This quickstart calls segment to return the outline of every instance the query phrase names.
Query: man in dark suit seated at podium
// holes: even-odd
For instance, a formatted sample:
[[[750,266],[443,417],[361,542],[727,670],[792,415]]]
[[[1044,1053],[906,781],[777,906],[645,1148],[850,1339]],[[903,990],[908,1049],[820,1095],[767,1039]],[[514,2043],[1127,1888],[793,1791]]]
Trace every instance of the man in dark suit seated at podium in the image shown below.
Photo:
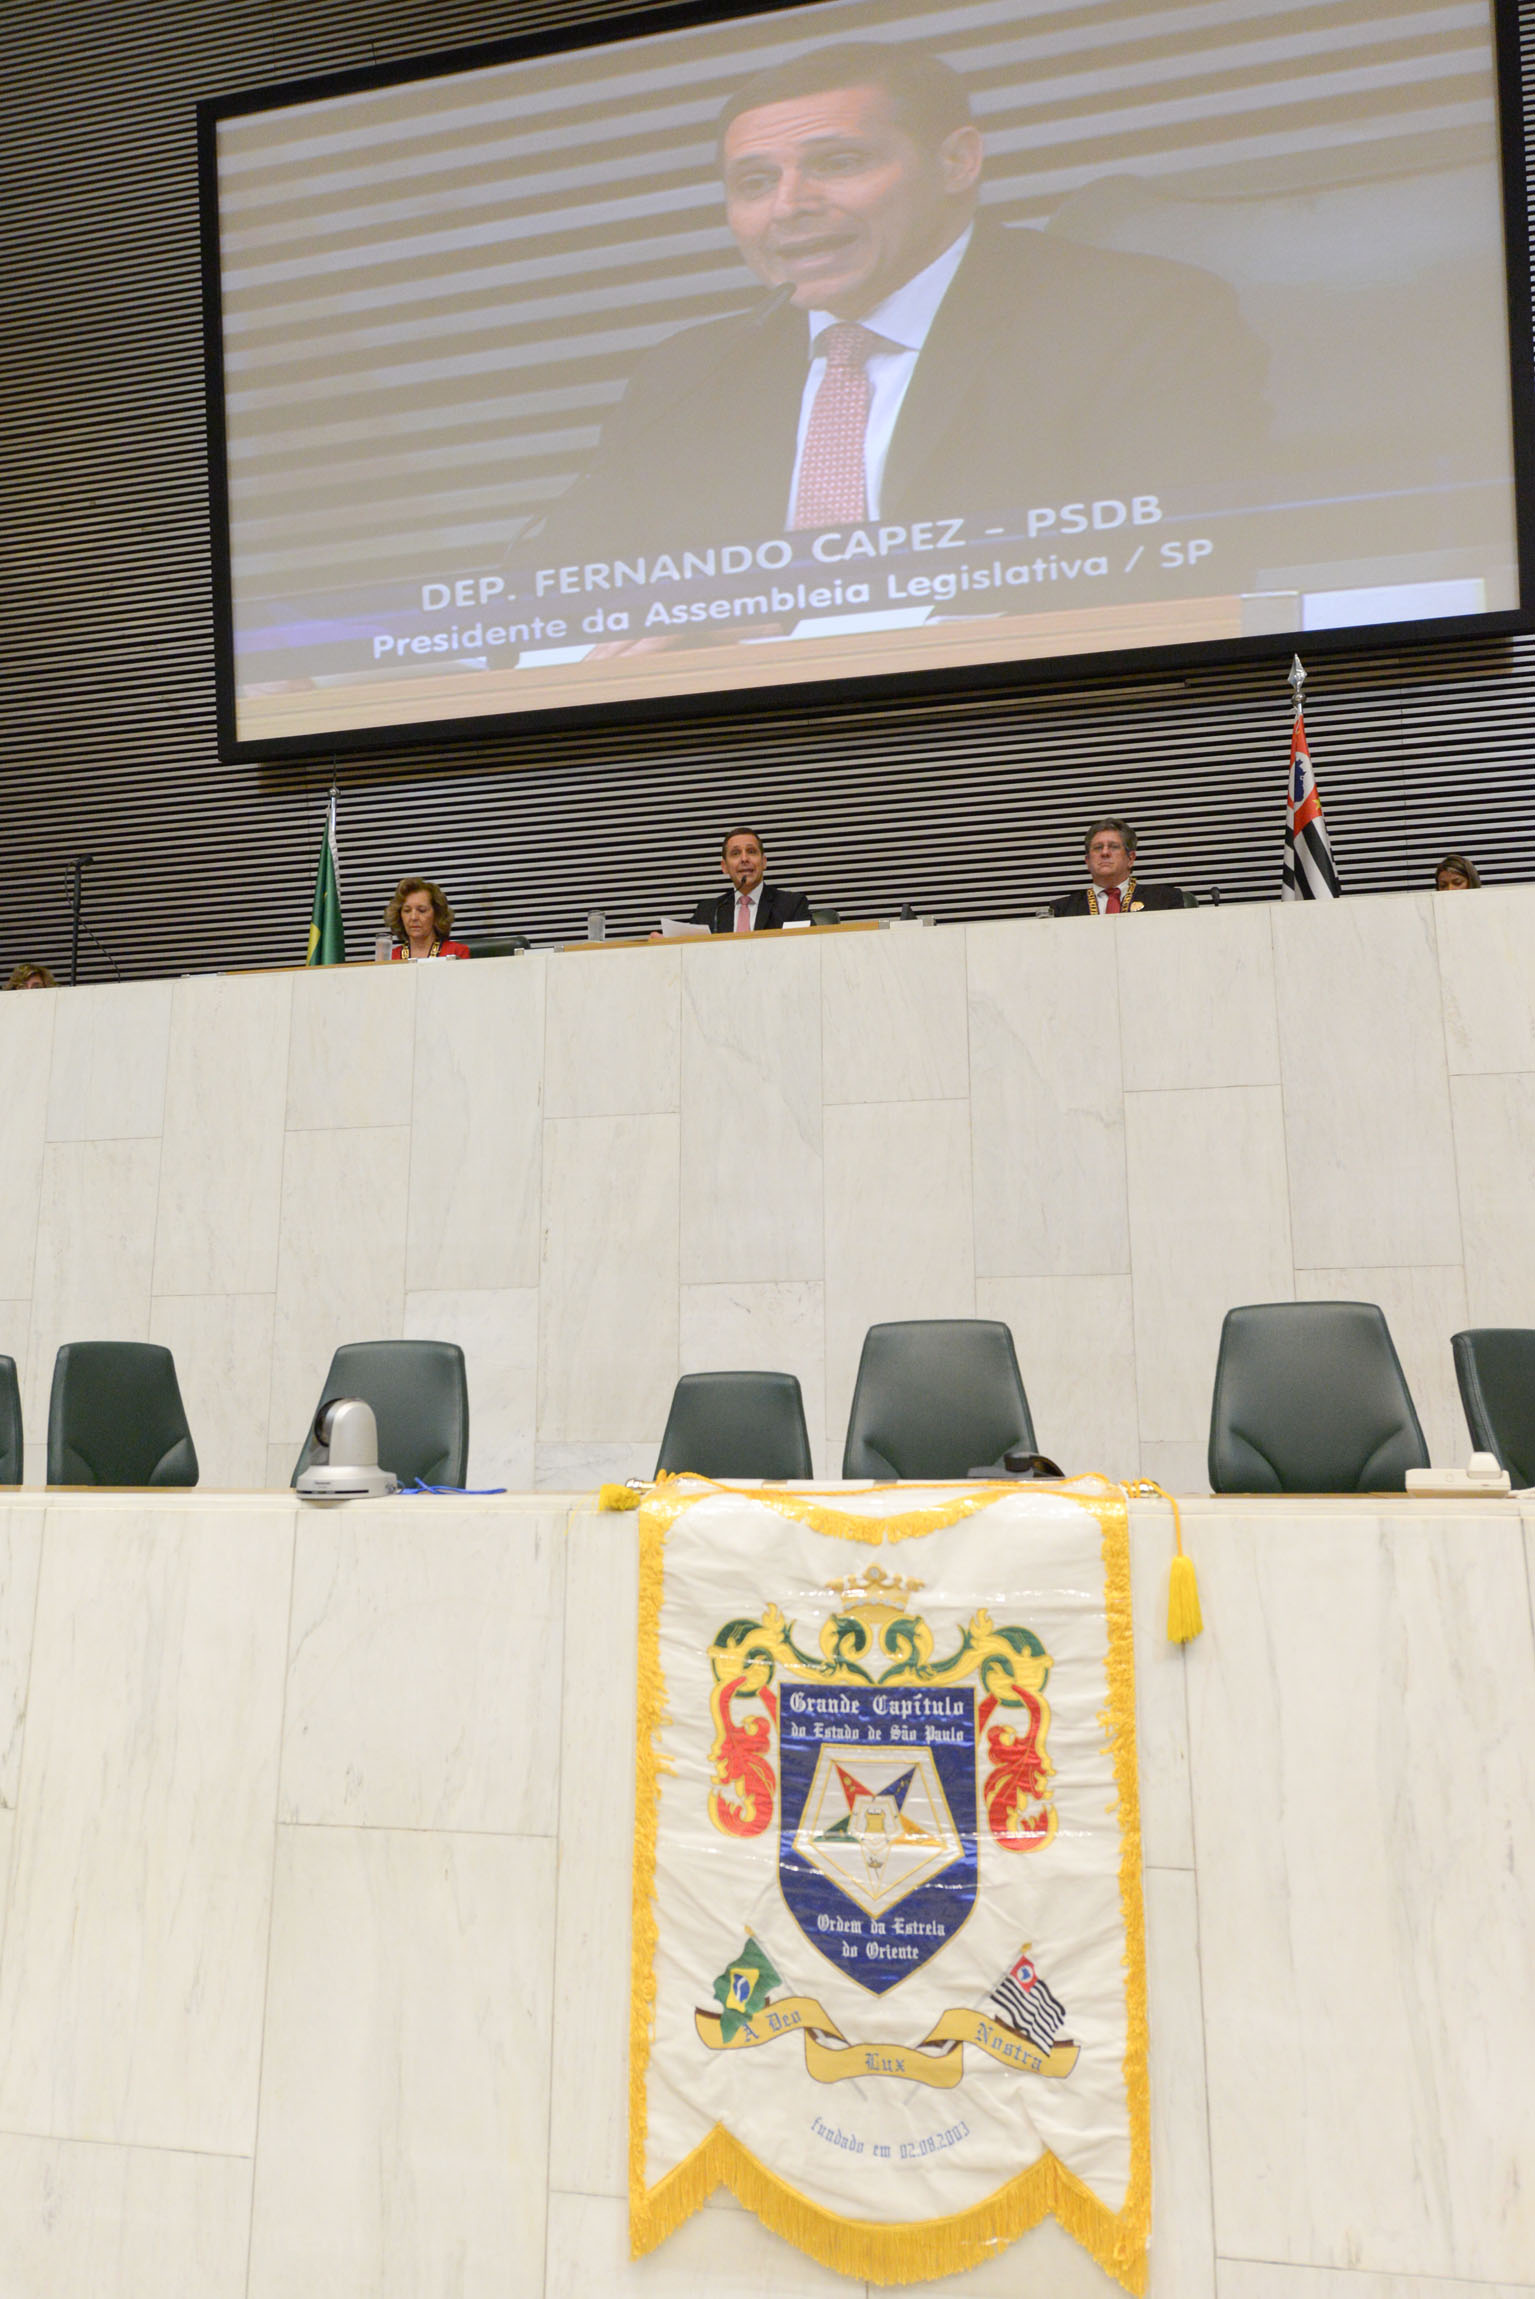
[[[723,841],[721,867],[731,886],[715,900],[703,900],[691,915],[693,924],[707,925],[714,934],[757,932],[780,928],[788,922],[810,923],[811,913],[806,897],[801,893],[764,884],[765,850],[758,831],[742,826],[728,831]]]
[[[1051,907],[1055,916],[1114,915],[1124,912],[1178,909],[1184,907],[1182,890],[1174,885],[1148,885],[1139,880],[1134,869],[1138,834],[1121,818],[1101,818],[1089,827],[1084,844],[1089,883],[1060,898]]]

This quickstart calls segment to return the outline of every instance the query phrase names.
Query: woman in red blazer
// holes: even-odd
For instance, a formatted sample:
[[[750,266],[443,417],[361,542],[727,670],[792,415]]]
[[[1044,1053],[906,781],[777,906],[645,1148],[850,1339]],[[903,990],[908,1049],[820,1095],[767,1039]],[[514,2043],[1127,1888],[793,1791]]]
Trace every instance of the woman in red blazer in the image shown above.
[[[407,876],[400,881],[386,911],[386,924],[396,943],[389,956],[395,961],[420,961],[432,958],[468,959],[471,953],[465,944],[448,939],[454,914],[440,885],[416,876]]]

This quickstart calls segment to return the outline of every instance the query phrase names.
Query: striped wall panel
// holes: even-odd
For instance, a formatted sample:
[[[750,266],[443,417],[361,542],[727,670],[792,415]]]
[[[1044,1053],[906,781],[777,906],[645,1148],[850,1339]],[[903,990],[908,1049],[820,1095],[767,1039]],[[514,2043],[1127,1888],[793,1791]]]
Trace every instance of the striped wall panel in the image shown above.
[[[199,98],[621,11],[499,6],[492,0],[383,0],[274,9],[268,0],[113,0],[83,40],[60,38],[57,6],[10,0],[3,116],[6,327],[0,334],[0,409],[6,509],[0,536],[0,761],[7,883],[0,972],[21,955],[68,959],[67,863],[88,853],[84,979],[286,962],[303,950],[327,765],[225,769],[215,755],[193,116]],[[1277,892],[1290,707],[1281,664],[1084,680],[1068,689],[832,712],[790,708],[617,730],[562,730],[375,757],[350,752],[339,767],[344,893],[352,954],[365,955],[392,880],[408,867],[444,878],[468,932],[518,928],[544,940],[576,935],[596,905],[620,932],[712,887],[718,830],[739,817],[762,822],[778,873],[856,917],[908,902],[952,919],[1014,913],[1073,882],[1081,825],[1104,805],[1129,811],[1141,825],[1146,869],[1245,900]],[[1467,847],[1493,880],[1535,876],[1529,763],[1535,716],[1535,644],[1458,642],[1424,652],[1366,651],[1314,661],[1307,720],[1344,883],[1356,892],[1422,882],[1445,846]],[[1446,122],[1465,11],[1424,3],[1421,28],[1379,80],[1383,121],[1435,134]],[[1319,67],[1368,74],[1372,9],[1235,0],[1216,14],[1230,43],[1258,40],[1287,16],[1325,22],[1333,45]],[[1135,102],[1188,85],[1149,42]],[[1091,157],[1092,136],[1063,134],[1055,174]],[[1526,86],[1535,90],[1535,0],[1523,13]],[[1188,16],[1118,0],[1101,20]],[[997,11],[967,11],[977,54]],[[1015,91],[1000,125],[1024,124],[1030,101]],[[1042,193],[1006,178],[1019,216]],[[1054,115],[1070,120],[1069,90],[1056,86]]]

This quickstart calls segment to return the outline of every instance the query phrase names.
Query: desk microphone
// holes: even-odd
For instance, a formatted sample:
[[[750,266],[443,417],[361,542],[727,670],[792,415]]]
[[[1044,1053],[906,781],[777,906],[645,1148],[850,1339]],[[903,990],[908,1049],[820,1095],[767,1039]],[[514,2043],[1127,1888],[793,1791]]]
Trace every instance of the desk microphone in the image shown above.
[[[80,855],[70,864],[72,929],[71,934],[70,986],[75,986],[78,981],[78,964],[82,906],[83,872],[85,868],[94,864],[94,855]]]

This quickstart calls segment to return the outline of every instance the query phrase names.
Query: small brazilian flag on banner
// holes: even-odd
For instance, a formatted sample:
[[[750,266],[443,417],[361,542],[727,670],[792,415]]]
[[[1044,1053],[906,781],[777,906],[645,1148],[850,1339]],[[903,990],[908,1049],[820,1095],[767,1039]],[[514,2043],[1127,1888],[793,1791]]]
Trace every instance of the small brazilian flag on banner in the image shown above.
[[[306,959],[307,966],[338,964],[345,962],[344,932],[340,901],[336,840],[336,789],[333,785],[318,864]]]
[[[783,1985],[781,1978],[753,1936],[748,1934],[741,1955],[713,1982],[713,1991],[722,2006],[721,2041],[728,2045],[742,2026],[764,2006],[772,1989]]]

